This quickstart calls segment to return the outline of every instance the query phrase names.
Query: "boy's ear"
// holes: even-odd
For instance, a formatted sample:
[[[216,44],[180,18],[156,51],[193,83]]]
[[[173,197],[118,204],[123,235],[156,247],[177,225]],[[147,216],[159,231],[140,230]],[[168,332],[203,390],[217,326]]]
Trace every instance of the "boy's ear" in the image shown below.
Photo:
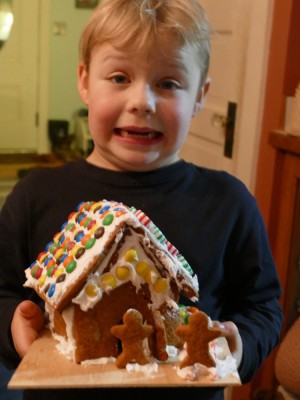
[[[193,112],[192,117],[196,116],[201,110],[203,107],[205,103],[207,93],[209,89],[211,81],[211,78],[208,77],[205,82],[201,89],[200,89],[195,103]]]
[[[81,63],[78,65],[77,74],[77,82],[78,92],[80,96],[81,99],[85,105],[88,105],[88,73],[85,65]]]

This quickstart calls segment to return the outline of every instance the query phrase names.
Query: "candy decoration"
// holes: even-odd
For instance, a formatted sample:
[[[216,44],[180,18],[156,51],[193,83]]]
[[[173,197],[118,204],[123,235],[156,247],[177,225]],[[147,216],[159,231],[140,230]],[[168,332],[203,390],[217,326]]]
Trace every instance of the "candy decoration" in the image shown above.
[[[133,207],[130,208],[131,212],[133,212],[141,223],[146,227],[148,228],[152,223],[150,219],[145,213],[140,210],[137,210]]]
[[[166,242],[166,243],[168,251],[173,255],[173,256],[178,254],[179,252],[176,247],[171,244],[167,239]]]
[[[158,278],[154,284],[153,286],[155,291],[159,293],[162,293],[166,291],[168,287],[168,283],[166,278]]]
[[[46,275],[44,275],[46,274],[42,275],[38,281],[38,286],[41,287],[44,285],[46,279]]]
[[[99,214],[103,214],[104,213],[110,209],[110,205],[108,205],[101,207],[101,209],[99,210]]]
[[[77,265],[76,261],[74,260],[73,260],[69,262],[66,267],[66,272],[70,273],[73,272]]]
[[[97,239],[101,238],[104,234],[105,230],[103,227],[99,227],[96,231],[95,230],[94,237]]]
[[[187,261],[182,254],[178,254],[177,257],[180,262],[181,262],[183,267],[192,275],[194,274],[194,273],[192,269]]]
[[[139,261],[141,262],[138,262],[135,268],[136,269],[136,273],[141,276],[144,276],[149,272],[150,268],[150,267],[148,263],[144,261]]]
[[[136,262],[138,261],[138,257],[137,252],[135,249],[131,249],[127,250],[127,251],[124,256],[125,261],[129,262],[131,263]]]
[[[100,282],[99,280],[100,288],[101,286],[104,290],[108,288],[114,288],[116,285],[116,281],[113,275],[112,275],[108,273],[106,274],[105,274],[100,277]]]
[[[56,287],[56,285],[54,284],[50,286],[47,294],[49,294],[47,295],[51,298],[54,294]]]
[[[56,281],[58,283],[63,282],[65,280],[66,276],[66,275],[67,274],[63,273],[59,275]]]
[[[85,288],[85,290],[86,294],[90,297],[96,297],[98,293],[98,289],[96,285],[94,284],[88,284]]]
[[[85,249],[89,249],[93,247],[96,241],[96,239],[94,238],[89,238],[86,243],[85,245]]]
[[[102,222],[102,224],[106,226],[111,224],[112,223],[114,219],[114,215],[110,213],[108,214],[104,217],[104,218]]]
[[[121,266],[116,269],[116,275],[118,279],[122,281],[128,279],[128,278],[130,274],[130,270],[129,268],[125,266]]]
[[[156,281],[158,277],[158,274],[153,270],[149,270],[144,276],[145,281],[150,285],[150,284],[154,284]]]

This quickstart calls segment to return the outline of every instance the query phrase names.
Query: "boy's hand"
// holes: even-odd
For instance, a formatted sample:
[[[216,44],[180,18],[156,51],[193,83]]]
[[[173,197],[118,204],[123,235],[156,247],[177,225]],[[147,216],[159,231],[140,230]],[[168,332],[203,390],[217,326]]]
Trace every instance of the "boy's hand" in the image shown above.
[[[243,346],[240,334],[237,327],[234,323],[230,321],[219,323],[221,322],[214,322],[214,326],[215,326],[221,329],[223,334],[227,341],[228,345],[228,346],[233,357],[235,358],[237,367],[239,367],[240,364],[242,359],[243,350]]]
[[[33,302],[28,300],[25,300],[19,304],[15,311],[11,325],[11,330],[13,342],[16,350],[22,359],[32,343],[37,337],[44,325],[44,317],[43,313],[39,307]]]

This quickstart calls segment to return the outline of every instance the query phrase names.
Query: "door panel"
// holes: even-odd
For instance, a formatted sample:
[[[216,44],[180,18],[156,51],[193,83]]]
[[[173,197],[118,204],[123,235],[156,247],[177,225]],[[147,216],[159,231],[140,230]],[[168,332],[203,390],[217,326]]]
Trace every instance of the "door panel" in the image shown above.
[[[13,9],[14,19],[11,34],[8,40],[0,50],[0,152],[29,152],[37,150],[37,128],[36,124],[38,69],[38,20],[39,16],[38,7],[38,0],[13,0]]]
[[[208,0],[201,0],[200,2],[206,10],[214,30],[211,41],[212,47],[209,74],[212,80],[205,105],[202,111],[192,119],[189,135],[180,155],[184,158],[197,164],[211,168],[225,170],[234,174],[234,156],[235,146],[233,146],[233,158],[224,156],[224,152],[226,133],[226,122],[229,101],[237,104],[237,116],[243,91],[245,67],[245,57],[247,49],[247,41],[245,41],[250,23],[249,18],[249,5],[251,0]]]

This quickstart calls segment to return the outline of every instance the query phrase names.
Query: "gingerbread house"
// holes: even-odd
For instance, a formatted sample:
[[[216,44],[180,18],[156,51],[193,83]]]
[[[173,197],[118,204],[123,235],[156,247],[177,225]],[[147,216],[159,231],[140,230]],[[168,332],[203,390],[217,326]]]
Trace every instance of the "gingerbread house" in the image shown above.
[[[166,344],[178,346],[182,343],[175,331],[180,322],[178,302],[180,293],[195,302],[198,296],[198,281],[186,260],[143,212],[114,201],[101,200],[97,202],[92,201],[80,203],[75,211],[71,213],[59,232],[54,235],[53,239],[25,272],[27,279],[24,286],[33,288],[45,301],[50,321],[50,327],[55,337],[63,343],[65,354],[78,363],[85,360],[119,355],[120,345],[118,340],[111,332],[111,327],[122,322],[123,315],[131,308],[137,309],[142,314],[144,322],[154,327],[153,332],[148,340],[149,348],[153,356],[160,360],[167,360]]]

